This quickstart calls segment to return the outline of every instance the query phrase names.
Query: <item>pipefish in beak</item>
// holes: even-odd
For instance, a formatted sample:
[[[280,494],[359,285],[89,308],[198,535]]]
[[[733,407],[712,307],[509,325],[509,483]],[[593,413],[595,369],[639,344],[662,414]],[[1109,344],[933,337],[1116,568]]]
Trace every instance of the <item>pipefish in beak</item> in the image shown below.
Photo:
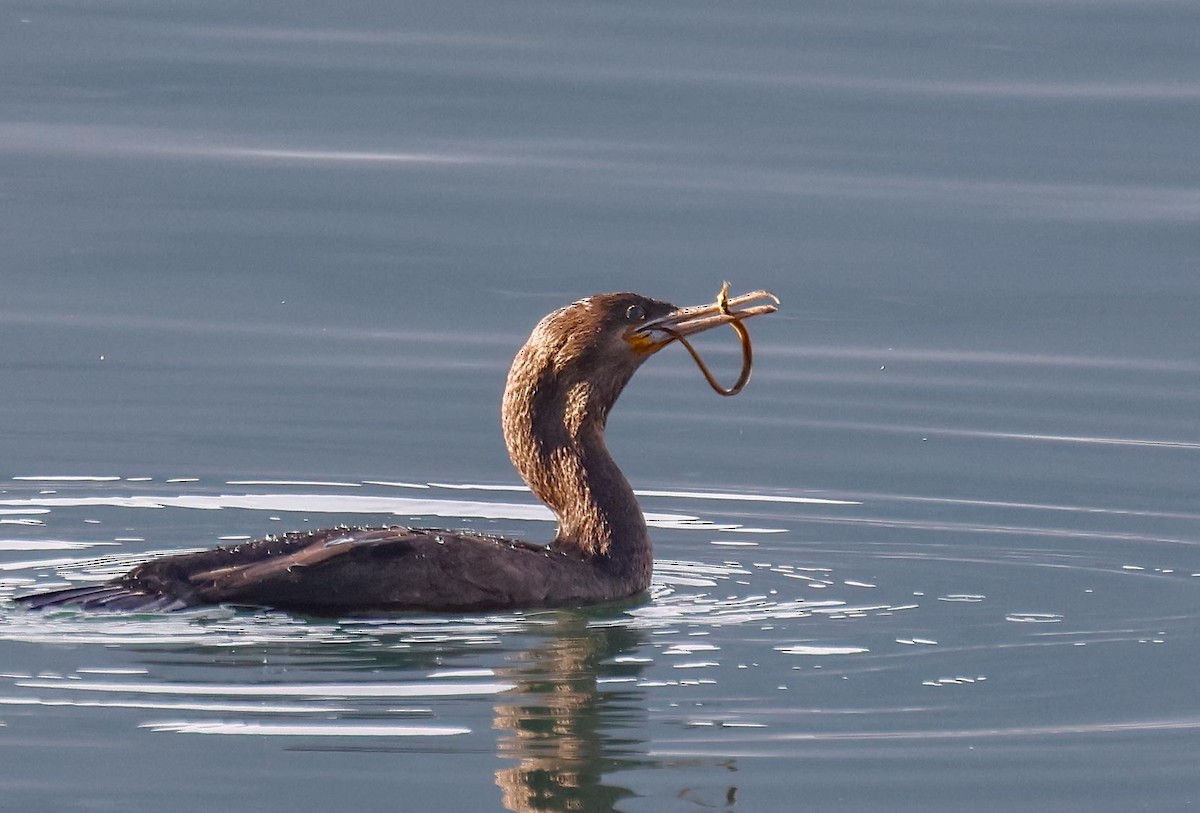
[[[752,343],[748,330],[742,322],[745,318],[762,313],[764,308],[776,309],[771,305],[761,306],[744,311],[731,311],[731,302],[728,295],[729,283],[725,281],[716,296],[714,304],[716,314],[738,334],[742,352],[742,368],[737,380],[728,388],[723,387],[716,379],[698,352],[683,333],[665,325],[657,327],[680,342],[689,353],[710,386],[718,395],[731,396],[738,394],[750,380],[753,363]],[[743,303],[757,299],[769,298],[778,306],[780,299],[767,291],[760,291],[738,297],[735,301]]]

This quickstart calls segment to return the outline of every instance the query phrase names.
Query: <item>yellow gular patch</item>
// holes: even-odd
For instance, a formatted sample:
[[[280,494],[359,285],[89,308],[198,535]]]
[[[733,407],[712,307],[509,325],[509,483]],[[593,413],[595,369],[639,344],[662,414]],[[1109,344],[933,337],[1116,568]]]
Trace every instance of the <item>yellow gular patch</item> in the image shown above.
[[[631,333],[625,338],[635,352],[645,354],[649,354],[655,352],[663,346],[663,343],[654,339],[650,335],[639,333]]]

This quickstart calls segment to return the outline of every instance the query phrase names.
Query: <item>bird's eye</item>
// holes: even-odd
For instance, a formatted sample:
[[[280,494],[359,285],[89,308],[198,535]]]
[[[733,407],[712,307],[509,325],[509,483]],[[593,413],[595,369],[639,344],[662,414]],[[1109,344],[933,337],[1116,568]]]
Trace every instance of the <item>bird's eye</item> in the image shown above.
[[[627,308],[625,316],[628,321],[641,321],[645,315],[644,309],[640,305],[634,304]]]

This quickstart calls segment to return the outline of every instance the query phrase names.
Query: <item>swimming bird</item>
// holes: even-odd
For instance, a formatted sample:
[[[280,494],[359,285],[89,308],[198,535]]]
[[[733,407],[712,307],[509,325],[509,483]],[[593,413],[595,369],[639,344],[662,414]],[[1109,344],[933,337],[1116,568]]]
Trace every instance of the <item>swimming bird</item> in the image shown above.
[[[550,313],[534,329],[512,364],[502,401],[502,425],[509,457],[533,494],[553,511],[559,523],[554,541],[544,545],[469,532],[400,527],[365,528],[347,527],[292,533],[199,552],[169,555],[146,562],[108,582],[23,596],[17,600],[33,608],[74,607],[139,612],[165,612],[206,605],[256,606],[326,616],[409,610],[456,611],[579,605],[623,598],[646,590],[651,578],[653,544],[633,490],[605,446],[604,432],[609,412],[633,374],[650,356],[677,340],[690,350],[714,388],[730,395],[748,380],[751,358],[745,319],[775,311],[778,299],[763,290],[729,299],[726,286],[712,304],[682,308],[632,293],[593,295]],[[732,325],[742,339],[744,365],[741,378],[732,390],[720,390],[685,337],[725,324]]]

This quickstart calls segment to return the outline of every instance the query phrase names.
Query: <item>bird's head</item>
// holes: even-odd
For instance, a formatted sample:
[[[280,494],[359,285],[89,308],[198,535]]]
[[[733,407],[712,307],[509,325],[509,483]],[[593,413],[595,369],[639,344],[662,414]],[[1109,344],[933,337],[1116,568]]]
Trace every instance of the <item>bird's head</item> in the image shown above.
[[[777,309],[778,299],[768,292],[758,291],[730,298],[724,286],[714,302],[690,307],[680,307],[633,293],[613,293],[590,296],[551,313],[535,329],[528,344],[549,352],[549,361],[557,373],[580,370],[593,377],[603,371],[623,383],[648,357],[674,342],[721,325],[739,323],[754,316],[771,313]]]

